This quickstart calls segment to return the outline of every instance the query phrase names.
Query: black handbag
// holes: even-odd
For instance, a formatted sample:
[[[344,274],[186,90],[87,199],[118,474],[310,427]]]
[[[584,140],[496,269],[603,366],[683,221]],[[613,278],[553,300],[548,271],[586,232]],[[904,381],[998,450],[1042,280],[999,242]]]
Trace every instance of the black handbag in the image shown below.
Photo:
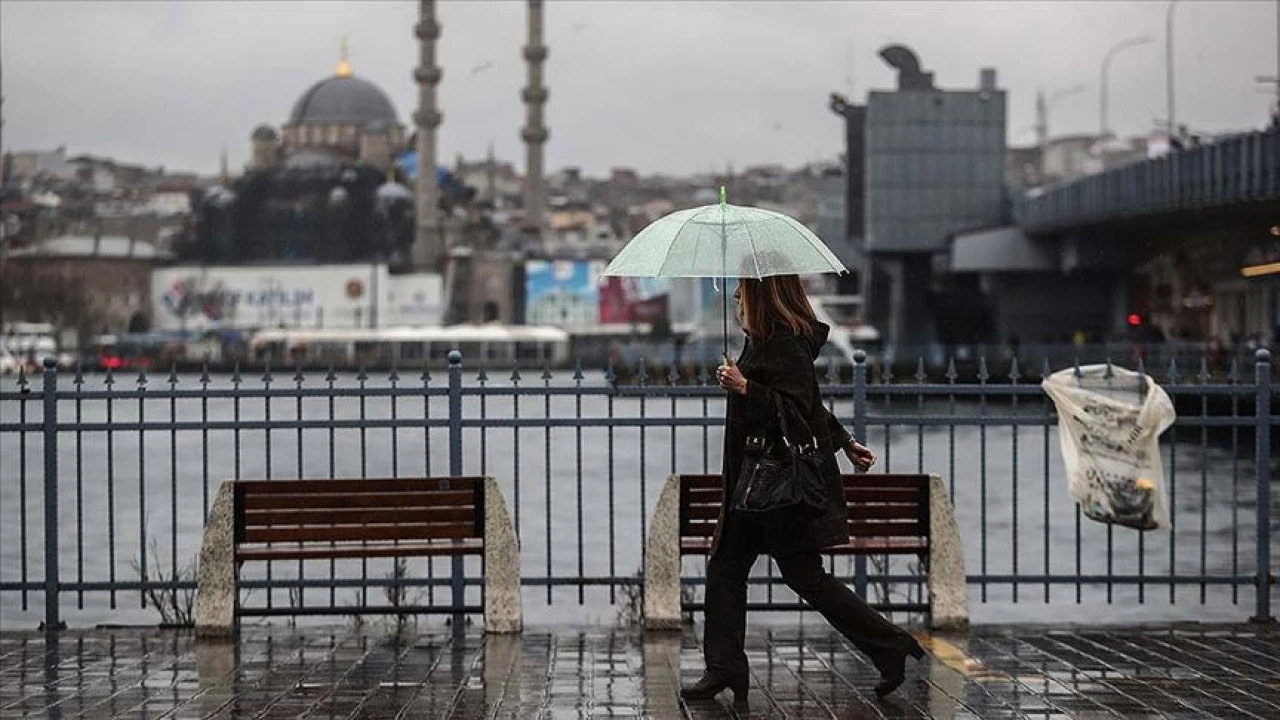
[[[781,436],[781,447],[758,438],[748,438],[747,455],[737,480],[731,506],[733,511],[771,525],[784,525],[815,518],[825,513],[828,508],[823,472],[823,460],[814,435],[791,401],[778,393],[774,393]]]

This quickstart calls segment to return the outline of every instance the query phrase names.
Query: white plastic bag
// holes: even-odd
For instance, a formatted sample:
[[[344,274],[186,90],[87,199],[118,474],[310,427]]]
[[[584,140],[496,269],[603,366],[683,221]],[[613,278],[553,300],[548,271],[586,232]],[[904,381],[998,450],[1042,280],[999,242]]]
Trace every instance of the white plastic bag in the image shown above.
[[[1058,409],[1061,449],[1068,479],[1068,491],[1087,517],[1101,522],[1117,524],[1141,530],[1170,528],[1158,440],[1161,433],[1173,424],[1177,414],[1169,397],[1149,376],[1112,366],[1109,379],[1107,365],[1092,365],[1079,368],[1060,371],[1043,380],[1042,387]]]

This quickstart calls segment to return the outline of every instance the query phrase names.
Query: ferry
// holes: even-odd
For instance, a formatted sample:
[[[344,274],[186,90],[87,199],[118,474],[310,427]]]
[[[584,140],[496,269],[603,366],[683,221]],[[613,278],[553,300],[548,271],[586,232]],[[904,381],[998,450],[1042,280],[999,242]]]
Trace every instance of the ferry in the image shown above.
[[[270,329],[256,332],[249,338],[249,355],[253,360],[286,366],[301,365],[347,367],[438,367],[446,365],[449,353],[456,349],[463,353],[464,362],[474,367],[482,364],[565,367],[570,363],[570,334],[556,327],[486,324],[430,327],[407,327],[339,329]]]

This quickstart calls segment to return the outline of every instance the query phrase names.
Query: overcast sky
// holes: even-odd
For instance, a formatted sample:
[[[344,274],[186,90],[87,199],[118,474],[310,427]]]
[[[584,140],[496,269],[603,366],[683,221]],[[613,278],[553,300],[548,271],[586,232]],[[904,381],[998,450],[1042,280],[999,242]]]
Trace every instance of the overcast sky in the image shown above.
[[[1151,35],[1155,42],[1118,54],[1111,70],[1111,126],[1122,134],[1146,132],[1165,112],[1164,1],[1113,2],[732,2],[585,0],[546,3],[549,168],[575,165],[596,176],[616,165],[672,174],[777,161],[790,165],[833,156],[844,148],[840,122],[826,107],[827,94],[839,89],[862,101],[868,89],[892,89],[895,75],[875,54],[886,43],[913,47],[943,88],[975,87],[981,66],[996,67],[999,84],[1010,92],[1009,140],[1026,144],[1033,138],[1035,92],[1085,84],[1086,92],[1060,100],[1049,119],[1052,134],[1097,131],[1100,64],[1109,47],[1131,36]],[[142,2],[0,1],[0,57],[3,61],[5,148],[70,150],[211,173],[225,147],[234,168],[249,160],[249,134],[258,123],[281,124],[304,89],[334,72],[342,34],[348,34],[354,73],[383,87],[408,125],[417,99],[411,73],[416,61],[417,2]],[[490,142],[500,157],[523,166],[521,88],[524,82],[525,3],[490,0],[441,2],[441,159],[482,156]],[[1174,31],[1177,119],[1205,132],[1257,127],[1266,123],[1270,97],[1258,91],[1257,76],[1277,74],[1277,0],[1182,1],[1177,8]]]

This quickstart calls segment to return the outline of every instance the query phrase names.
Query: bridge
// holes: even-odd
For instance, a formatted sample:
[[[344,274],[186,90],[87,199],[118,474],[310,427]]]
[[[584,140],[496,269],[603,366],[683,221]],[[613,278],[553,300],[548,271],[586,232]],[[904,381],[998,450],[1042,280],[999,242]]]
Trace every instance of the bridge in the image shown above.
[[[1088,340],[1142,339],[1237,340],[1241,343],[1274,343],[1280,323],[1280,126],[1264,131],[1238,134],[1028,192],[1012,201],[1012,226],[954,235],[951,249],[951,272],[980,276],[993,318],[993,332],[999,339],[1019,337],[1026,342],[1058,342],[1083,335]]]
[[[1014,202],[1014,218],[1026,234],[1035,236],[1067,232],[1087,227],[1117,224],[1138,218],[1235,209],[1269,214],[1273,221],[1280,221],[1280,134],[1280,129],[1233,136],[1030,192]]]

